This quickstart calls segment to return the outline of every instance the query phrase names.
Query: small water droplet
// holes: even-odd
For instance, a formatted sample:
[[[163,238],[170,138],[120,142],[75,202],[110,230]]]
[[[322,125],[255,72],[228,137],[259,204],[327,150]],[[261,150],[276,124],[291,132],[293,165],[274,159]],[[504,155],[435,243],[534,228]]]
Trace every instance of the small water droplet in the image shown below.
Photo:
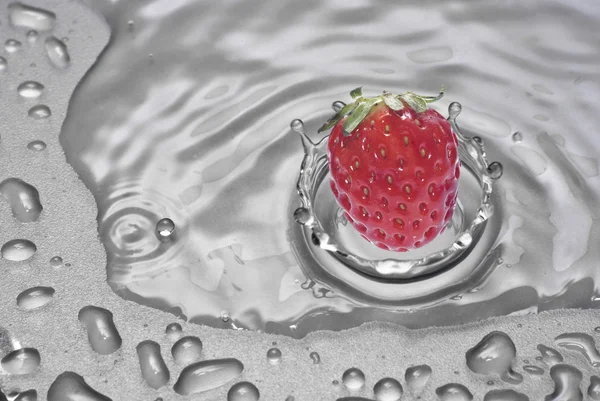
[[[89,344],[94,351],[103,355],[108,355],[118,350],[122,344],[122,340],[114,323],[112,313],[106,309],[94,306],[86,306],[80,310],[78,317],[79,321],[84,325],[87,331]]]
[[[51,258],[49,262],[52,267],[56,268],[61,267],[63,263],[63,259],[59,256],[55,256]]]
[[[28,223],[36,221],[39,217],[43,209],[40,199],[39,193],[35,187],[20,179],[16,178],[8,178],[0,183],[0,193],[9,201],[13,216],[19,221],[23,223]]]
[[[373,390],[375,397],[378,401],[397,401],[401,399],[403,394],[403,390],[401,385],[396,379],[390,378],[383,378],[376,383]]]
[[[52,301],[55,291],[53,288],[49,287],[37,286],[39,287],[33,287],[23,291],[17,297],[17,304],[19,308],[26,310],[31,310],[35,309],[40,308],[45,305]]]
[[[559,352],[554,349],[541,344],[537,346],[538,351],[541,353],[541,357],[544,362],[551,366],[563,362],[563,357]]]
[[[175,362],[181,365],[188,365],[194,362],[200,361],[202,358],[202,353],[203,345],[201,341],[198,337],[192,336],[185,336],[176,341],[171,350],[172,355]]]
[[[496,161],[489,164],[486,170],[487,175],[491,178],[495,180],[499,179],[502,176],[503,172],[503,167],[501,163]]]
[[[544,371],[542,368],[532,365],[525,365],[524,367],[523,365],[523,370],[528,373],[534,375],[543,375]]]
[[[46,119],[50,117],[51,115],[51,111],[49,107],[45,105],[38,105],[31,107],[28,113],[29,117],[30,117],[37,120]]]
[[[6,70],[7,66],[7,62],[5,58],[4,57],[0,57],[0,71],[2,71]]]
[[[18,86],[17,90],[19,95],[24,98],[35,98],[40,97],[44,89],[44,86],[38,82],[34,81],[25,81]]]
[[[59,375],[48,389],[47,400],[50,401],[80,400],[91,401],[111,401],[111,399],[101,394],[89,386],[81,376],[73,372],[68,371]]]
[[[340,101],[334,101],[331,106],[334,112],[339,112],[342,108],[346,106],[346,105],[344,102]]]
[[[357,391],[361,389],[365,384],[365,376],[363,372],[359,369],[354,367],[348,369],[344,372],[342,377],[342,381],[346,388],[347,388],[351,391]]]
[[[27,145],[28,149],[35,151],[42,151],[46,149],[46,143],[40,140],[34,140]]]
[[[27,28],[39,31],[49,31],[53,29],[56,18],[55,14],[44,9],[34,7],[17,2],[9,4],[8,8],[9,16],[9,23],[14,27]]]
[[[158,389],[166,385],[170,378],[170,373],[161,354],[160,345],[154,341],[146,340],[139,343],[136,348],[142,376],[149,386],[154,389]]]
[[[133,32],[135,28],[135,22],[133,20],[129,20],[127,23],[127,28],[129,32]]]
[[[511,338],[505,333],[498,331],[494,331],[485,336],[476,346],[467,351],[466,356],[467,367],[475,373],[485,375],[494,374],[500,376],[503,381],[514,384],[522,383],[523,377],[512,369],[512,364],[516,356],[516,348]]]
[[[70,63],[70,56],[66,44],[58,38],[51,36],[46,39],[45,44],[46,52],[51,62],[55,67],[63,69],[67,67]]]
[[[435,391],[438,397],[442,401],[469,401],[473,400],[473,396],[471,392],[463,385],[456,383],[450,383],[437,388]]]
[[[294,220],[298,223],[303,225],[309,223],[312,219],[309,210],[303,207],[302,207],[295,209],[294,216]]]
[[[0,254],[4,259],[15,262],[19,262],[27,260],[31,258],[35,253],[37,249],[34,243],[28,240],[24,239],[14,239],[16,240],[11,240],[5,243],[0,250]]]
[[[456,102],[452,102],[449,106],[449,110],[448,108],[450,118],[452,119],[456,119],[461,112],[462,111],[462,107],[460,103]]]
[[[313,364],[320,364],[321,360],[320,356],[316,351],[315,353],[314,351],[310,353],[309,356],[313,362]]]
[[[41,358],[39,352],[34,348],[22,348],[13,351],[3,357],[0,363],[3,369],[10,374],[21,375],[34,373],[40,365]]]
[[[171,341],[175,341],[181,337],[182,333],[182,326],[178,323],[170,323],[166,328],[165,332],[167,336],[167,338]]]
[[[194,363],[184,368],[174,386],[174,391],[181,395],[189,395],[195,393],[206,391],[220,387],[240,376],[244,368],[243,364],[237,359],[229,358],[230,359],[207,360]]]
[[[295,132],[298,133],[304,133],[304,124],[302,120],[298,119],[294,119],[290,124],[291,129]]]
[[[513,133],[512,137],[512,141],[515,143],[518,143],[522,142],[523,138],[523,134],[521,132],[517,131],[518,132]]]
[[[462,295],[458,294],[454,296],[449,299],[456,301],[461,300],[462,300]]]
[[[233,385],[228,392],[227,397],[227,401],[258,401],[260,397],[259,391],[253,383],[247,382],[240,382]]]
[[[29,30],[26,35],[28,42],[32,44],[36,42],[39,36],[37,31],[35,30]]]
[[[23,44],[19,41],[14,39],[9,39],[5,41],[5,51],[8,53],[14,53],[18,52],[21,48]]]
[[[170,238],[174,233],[176,229],[174,222],[168,218],[163,218],[157,222],[155,231],[158,239],[162,241]]]
[[[277,365],[280,361],[282,356],[282,352],[277,348],[272,348],[267,351],[267,359],[269,363],[273,365]]]

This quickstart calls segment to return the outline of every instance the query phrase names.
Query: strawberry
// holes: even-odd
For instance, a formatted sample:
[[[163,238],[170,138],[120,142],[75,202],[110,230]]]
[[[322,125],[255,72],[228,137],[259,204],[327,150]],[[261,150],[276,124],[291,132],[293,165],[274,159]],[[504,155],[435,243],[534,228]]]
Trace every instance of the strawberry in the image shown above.
[[[333,127],[328,142],[328,158],[331,175],[330,186],[337,201],[344,210],[346,218],[365,239],[383,249],[402,252],[421,247],[432,241],[443,230],[452,216],[456,200],[461,161],[458,156],[456,136],[446,118],[432,109],[428,109],[427,104],[441,98],[444,90],[436,97],[426,97],[407,92],[399,96],[386,92],[380,97],[364,98],[360,87],[351,92],[354,102],[345,106],[319,129],[319,133]]]

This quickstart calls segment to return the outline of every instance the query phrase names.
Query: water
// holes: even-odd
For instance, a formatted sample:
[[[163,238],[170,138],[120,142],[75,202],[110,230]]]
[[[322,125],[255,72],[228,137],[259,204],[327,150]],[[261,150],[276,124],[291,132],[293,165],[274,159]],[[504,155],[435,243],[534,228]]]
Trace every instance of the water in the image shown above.
[[[541,357],[544,362],[550,366],[563,362],[564,359],[560,353],[554,349],[546,346],[540,343],[537,347],[538,351],[541,353]]]
[[[319,364],[321,363],[321,359],[319,354],[318,353],[314,351],[309,354],[310,359],[313,361],[313,364]]]
[[[63,69],[67,68],[70,64],[71,60],[69,52],[66,44],[61,40],[53,36],[46,38],[45,43],[46,52],[49,59],[52,64],[59,69]]]
[[[486,401],[529,401],[529,397],[524,394],[518,392],[514,390],[492,390],[486,394],[483,400]]]
[[[37,391],[33,389],[29,390],[27,390],[19,393],[17,397],[13,400],[16,401],[36,401],[38,400]]]
[[[111,398],[105,396],[96,391],[85,382],[84,378],[76,373],[67,371],[59,375],[49,388],[47,396],[48,401],[111,401]]]
[[[4,48],[7,53],[15,53],[20,51],[22,46],[21,42],[15,39],[6,39]]]
[[[24,98],[28,98],[32,99],[41,96],[44,89],[44,86],[38,82],[34,81],[25,81],[16,88],[20,96]]]
[[[365,375],[360,369],[356,368],[349,368],[343,373],[342,378],[342,382],[347,389],[351,391],[358,391],[364,387],[365,383]]]
[[[201,341],[198,337],[190,336],[185,336],[176,341],[171,350],[172,355],[174,360],[179,364],[185,366],[198,361],[202,359],[202,352],[203,346]]]
[[[600,355],[595,345],[594,339],[590,335],[583,333],[564,333],[555,338],[555,344],[560,347],[567,349],[576,351],[580,353],[590,362],[593,367],[600,367]]]
[[[55,256],[51,258],[49,262],[51,267],[57,268],[62,266],[63,265],[63,261],[62,257],[58,256]]]
[[[52,301],[55,291],[52,287],[37,286],[27,289],[23,291],[18,295],[16,300],[18,307],[27,310],[31,310],[40,308],[46,305]]]
[[[114,323],[112,313],[106,309],[94,306],[86,306],[80,310],[78,317],[80,322],[85,326],[87,333],[88,341],[92,349],[96,352],[102,355],[108,355],[113,353],[121,347],[122,343],[122,339]]]
[[[402,397],[403,393],[403,389],[400,383],[396,379],[390,378],[383,378],[376,383],[373,389],[374,394],[377,401],[399,401]]]
[[[162,357],[161,352],[160,345],[154,341],[148,340],[144,340],[137,345],[136,348],[137,353],[142,376],[148,385],[149,386],[154,389],[158,389],[166,385],[170,378],[170,373]]]
[[[259,391],[253,383],[247,382],[239,382],[232,386],[227,395],[227,401],[258,401],[260,397]]]
[[[39,368],[41,361],[40,353],[34,348],[21,348],[11,352],[2,358],[0,363],[5,372],[16,375],[25,375],[34,373]]]
[[[5,259],[12,262],[20,262],[25,261],[29,259],[34,255],[37,250],[37,248],[34,243],[26,239],[15,239],[7,242],[1,247],[0,252],[1,256]]]
[[[427,365],[420,365],[407,368],[405,374],[405,379],[407,386],[408,390],[415,395],[419,395],[425,388],[429,382],[432,374],[432,368]]]
[[[34,7],[18,2],[8,4],[8,18],[11,25],[18,28],[24,28],[33,29],[39,31],[49,31],[53,29],[56,20],[56,16],[52,11]]]
[[[589,396],[591,400],[600,400],[600,377],[593,375],[590,378],[590,383],[587,391],[587,395]]]
[[[47,146],[45,142],[41,140],[35,140],[33,141],[32,141],[27,145],[28,149],[35,151],[40,152],[46,149],[46,145]]]
[[[548,395],[545,399],[545,401],[561,401],[565,400],[572,401],[583,401],[583,394],[580,387],[583,375],[580,370],[572,366],[564,364],[557,364],[550,369],[550,376],[554,382],[555,388],[552,394]]]
[[[466,363],[470,370],[478,374],[487,375],[491,374],[499,376],[503,380],[512,384],[518,384],[523,381],[523,376],[514,371],[512,367],[516,356],[516,348],[514,342],[506,333],[497,331],[487,334],[477,345],[466,352]]]
[[[435,392],[441,401],[472,401],[473,397],[472,393],[464,385],[457,383],[450,383],[437,388]]]
[[[525,365],[522,370],[532,375],[539,376],[543,375],[544,374],[544,370],[542,368],[532,365]]]
[[[272,348],[267,351],[267,359],[270,364],[275,365],[279,364],[281,360],[282,356],[282,351],[278,348]]]
[[[7,199],[11,206],[13,216],[22,223],[27,223],[36,221],[42,212],[43,208],[38,190],[33,186],[23,180],[16,178],[8,178],[1,182],[0,183],[0,193]]]
[[[195,393],[202,392],[217,388],[239,377],[244,369],[243,364],[236,359],[229,358],[227,359],[207,360],[194,363],[184,368],[173,388],[175,392],[181,395],[187,395]]]
[[[182,335],[183,330],[181,325],[178,323],[171,323],[166,327],[165,331],[167,338],[171,341],[175,341],[179,339]]]

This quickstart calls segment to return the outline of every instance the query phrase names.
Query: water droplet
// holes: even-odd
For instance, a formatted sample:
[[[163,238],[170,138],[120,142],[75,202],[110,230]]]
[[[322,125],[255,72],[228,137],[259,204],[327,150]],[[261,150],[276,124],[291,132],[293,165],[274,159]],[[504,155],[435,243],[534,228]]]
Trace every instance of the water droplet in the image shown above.
[[[579,352],[595,367],[600,366],[600,354],[596,348],[594,340],[590,335],[583,333],[566,333],[555,337],[555,344],[560,347]]]
[[[0,253],[4,259],[11,261],[18,262],[24,261],[32,257],[36,253],[37,249],[34,243],[28,240],[24,239],[15,239],[7,242],[1,247]]]
[[[170,238],[174,233],[176,228],[174,223],[171,219],[167,218],[163,218],[157,222],[155,232],[160,241]]]
[[[547,364],[551,366],[559,363],[563,362],[563,357],[559,352],[554,349],[541,344],[536,347],[541,354],[542,360]]]
[[[441,401],[473,401],[473,396],[469,390],[463,385],[456,383],[450,383],[437,388],[435,392]]]
[[[456,102],[452,102],[449,106],[448,111],[449,111],[449,115],[451,119],[456,119],[461,112],[462,111],[462,107],[460,103]]]
[[[546,397],[544,401],[562,401],[566,400],[571,401],[583,401],[583,394],[580,388],[580,386],[582,379],[582,373],[577,369],[569,365],[563,364],[558,364],[551,367],[550,374],[555,386],[554,392]]]
[[[4,57],[0,57],[0,71],[2,71],[6,70],[7,66],[7,62],[5,58]]]
[[[181,365],[187,365],[198,361],[202,359],[202,353],[203,345],[201,341],[198,337],[192,336],[186,336],[179,339],[173,346],[171,350],[172,355],[175,362]]]
[[[35,389],[31,389],[29,390],[23,391],[18,394],[18,396],[13,400],[16,401],[37,401],[38,399],[37,391]]]
[[[49,107],[45,105],[36,105],[29,109],[28,116],[32,118],[37,120],[46,119],[50,117],[51,115],[51,111]]]
[[[523,368],[524,371],[530,374],[539,376],[544,374],[544,370],[542,368],[532,365],[527,365],[523,366]]]
[[[316,351],[315,353],[314,351],[310,353],[309,356],[313,362],[313,364],[320,364],[321,360],[320,356]]]
[[[66,44],[59,39],[53,36],[46,38],[45,45],[46,51],[49,58],[51,62],[55,67],[62,68],[66,68],[70,63],[70,56]]]
[[[298,223],[303,225],[309,223],[312,219],[309,210],[303,207],[302,207],[295,209],[294,216],[294,220]]]
[[[59,256],[55,256],[51,258],[49,262],[52,267],[56,268],[61,267],[63,263],[63,259]]]
[[[237,359],[229,358],[230,359],[207,360],[194,363],[184,368],[174,386],[174,391],[181,395],[187,395],[199,392],[203,392],[220,387],[229,382],[237,378],[242,372],[244,368],[243,364]]]
[[[48,287],[39,286],[30,288],[20,293],[17,297],[17,306],[25,310],[31,310],[39,308],[47,304],[52,301],[55,291],[52,287]]]
[[[178,323],[172,323],[168,325],[167,326],[165,332],[167,336],[167,338],[171,341],[175,341],[181,337],[182,333],[182,326]]]
[[[19,95],[24,98],[35,98],[40,97],[44,89],[44,86],[38,82],[34,81],[25,81],[18,86],[17,90]]]
[[[267,359],[270,364],[275,365],[279,363],[281,359],[282,355],[281,351],[277,348],[272,348],[267,351]]]
[[[595,332],[600,333],[600,326],[596,327],[594,329]]]
[[[290,124],[291,129],[295,132],[298,133],[304,133],[304,124],[302,120],[298,119],[294,119]]]
[[[522,142],[523,138],[523,136],[521,132],[517,131],[512,136],[512,140],[514,143],[518,143]]]
[[[22,348],[13,351],[3,357],[0,363],[3,369],[8,373],[18,375],[35,373],[40,364],[41,359],[39,352],[34,348]]]
[[[59,375],[52,384],[48,390],[47,399],[49,401],[111,401],[111,399],[101,394],[89,386],[81,376],[73,372],[68,371]]]
[[[503,167],[501,163],[496,161],[489,164],[486,170],[487,175],[491,178],[495,180],[499,179],[502,176],[503,172]]]
[[[339,112],[342,108],[346,106],[346,105],[344,102],[340,101],[334,101],[331,106],[334,112]]]
[[[230,316],[228,311],[222,311],[221,314],[221,320],[224,322],[228,322],[230,320]]]
[[[14,39],[9,39],[5,41],[5,51],[8,53],[14,53],[18,52],[21,48],[23,44],[19,41]]]
[[[392,378],[383,378],[376,383],[373,390],[376,400],[381,401],[397,401],[402,398],[403,390],[401,384],[396,380]]]
[[[14,27],[27,28],[39,31],[49,31],[53,29],[56,18],[55,14],[49,11],[43,9],[30,6],[17,2],[9,4],[8,8],[9,16],[9,23]]]
[[[129,20],[127,23],[127,28],[129,32],[133,32],[135,28],[135,22],[133,20]]]
[[[363,372],[359,369],[354,367],[348,369],[344,372],[342,377],[342,381],[346,388],[347,388],[351,391],[357,391],[361,389],[365,384],[365,376]]]
[[[37,31],[33,30],[29,30],[26,35],[28,42],[32,44],[36,42],[39,36]]]
[[[467,367],[475,373],[485,375],[494,374],[500,376],[503,381],[514,384],[520,383],[523,379],[522,375],[512,370],[512,363],[516,356],[516,348],[512,340],[505,332],[495,331],[488,334],[474,347],[467,351],[466,356]]]
[[[259,390],[252,383],[248,382],[240,382],[233,385],[228,392],[227,397],[227,401],[258,401],[260,397]]]
[[[501,390],[492,390],[487,393],[484,397],[484,401],[529,401],[529,397],[524,394],[515,391],[510,389],[505,389]]]
[[[86,306],[80,310],[78,317],[79,321],[85,326],[88,336],[88,340],[92,349],[99,354],[106,355],[113,353],[120,348],[122,344],[122,340],[114,323],[112,313],[106,309],[94,306]]]
[[[139,343],[136,348],[142,376],[149,386],[154,389],[158,389],[166,385],[170,378],[170,373],[161,354],[160,345],[152,340],[146,340]]]
[[[20,179],[16,178],[8,178],[0,183],[0,193],[9,201],[13,216],[19,221],[23,223],[35,222],[39,217],[43,209],[40,199],[39,193],[35,187]]]
[[[405,374],[405,379],[407,386],[408,390],[412,392],[415,395],[419,395],[424,389],[429,381],[431,377],[432,371],[431,367],[427,365],[420,365],[407,368]]]
[[[28,149],[35,151],[42,151],[46,149],[46,143],[40,140],[34,140],[27,145]]]
[[[590,385],[589,385],[587,393],[590,398],[591,399],[595,401],[600,400],[600,377],[593,375],[590,378]]]

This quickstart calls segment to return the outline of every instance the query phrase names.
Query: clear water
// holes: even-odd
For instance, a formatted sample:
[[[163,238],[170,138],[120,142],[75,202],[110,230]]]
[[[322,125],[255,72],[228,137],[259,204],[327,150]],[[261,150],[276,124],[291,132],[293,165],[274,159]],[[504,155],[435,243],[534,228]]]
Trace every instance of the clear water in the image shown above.
[[[3,272],[0,388],[12,399],[169,399],[384,399],[497,400],[598,398],[597,311],[563,311],[479,321],[483,318],[567,308],[597,308],[598,217],[598,102],[598,10],[593,2],[567,3],[553,2],[501,5],[473,2],[323,2],[93,1],[88,6],[65,0],[2,4],[0,66],[0,182],[0,240]],[[443,82],[448,90],[442,113],[453,100],[464,105],[458,122],[464,135],[482,137],[489,159],[503,163],[504,176],[494,184],[494,213],[468,259],[431,277],[401,283],[371,282],[340,292],[353,273],[349,268],[322,281],[315,254],[299,254],[293,213],[299,205],[295,185],[305,150],[288,122],[300,117],[313,141],[334,100],[345,100],[348,89],[361,85],[373,95],[383,89],[435,93]],[[412,331],[396,326],[372,324],[341,332],[319,332],[358,326],[367,321],[395,322],[411,328],[450,326]],[[477,266],[479,274],[457,281],[462,266]],[[399,309],[376,300],[384,296],[405,298]],[[182,322],[163,310],[188,318]],[[334,219],[335,208],[323,207]]]

